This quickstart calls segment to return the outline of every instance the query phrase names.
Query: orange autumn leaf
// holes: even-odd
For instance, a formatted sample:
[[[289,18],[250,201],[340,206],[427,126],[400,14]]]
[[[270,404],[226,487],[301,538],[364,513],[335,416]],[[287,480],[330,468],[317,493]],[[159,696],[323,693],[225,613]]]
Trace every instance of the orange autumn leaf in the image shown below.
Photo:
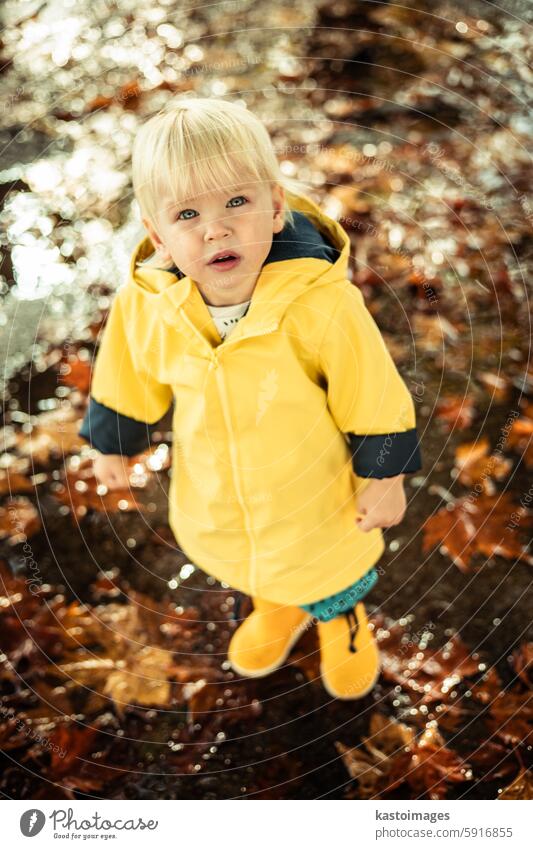
[[[90,361],[81,359],[76,355],[72,354],[62,360],[59,367],[60,379],[60,383],[77,389],[84,394],[88,394],[91,382],[91,368]]]
[[[462,444],[457,447],[455,453],[455,464],[459,481],[465,485],[469,486],[479,483],[486,495],[492,495],[496,492],[492,477],[500,481],[507,476],[512,466],[511,461],[495,454],[489,456],[490,444],[488,438],[484,437],[476,442]]]
[[[508,438],[508,442],[511,448],[522,457],[528,469],[533,468],[533,418],[527,416],[518,418],[514,421],[510,430]]]
[[[510,392],[510,381],[501,375],[494,374],[491,372],[481,372],[478,376],[479,379],[491,393],[491,395],[497,402],[503,402],[508,399]]]
[[[24,542],[30,537],[40,530],[41,524],[40,518],[36,509],[32,503],[28,498],[22,496],[8,499],[4,506],[0,506],[0,539],[7,538],[12,545]]]
[[[0,470],[0,495],[13,494],[11,493],[34,492],[35,490],[35,485],[31,479],[22,474],[16,472],[12,472],[9,469],[5,470]]]
[[[468,398],[457,396],[452,396],[442,399],[436,404],[435,417],[442,421],[450,431],[456,427],[461,429],[469,427],[473,420],[475,413],[475,409],[472,401]]]
[[[533,565],[533,557],[528,554],[517,533],[517,528],[527,528],[533,524],[533,517],[530,511],[521,506],[516,508],[507,492],[497,496],[489,496],[483,495],[473,501],[466,497],[449,504],[439,510],[425,522],[423,529],[424,535],[423,550],[425,554],[435,546],[440,546],[462,572],[469,573],[472,558],[479,553],[487,558],[497,555],[509,559],[521,560]]]

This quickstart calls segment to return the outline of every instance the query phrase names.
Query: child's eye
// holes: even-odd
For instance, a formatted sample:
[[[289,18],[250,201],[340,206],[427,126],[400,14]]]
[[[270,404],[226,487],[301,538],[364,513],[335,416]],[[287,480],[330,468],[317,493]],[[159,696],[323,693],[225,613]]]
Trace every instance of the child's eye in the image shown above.
[[[179,220],[190,220],[198,214],[195,210],[189,208],[181,211],[177,214],[176,219]],[[241,203],[234,204],[234,201],[242,201],[246,204],[248,202],[247,198],[243,196],[235,196],[228,201],[227,206],[231,205],[234,208],[244,205]]]
[[[228,200],[228,205],[231,204],[233,205],[233,201],[238,200],[242,200],[246,203],[248,202],[245,196],[236,196],[229,201]],[[237,206],[243,205],[241,204],[237,204]]]

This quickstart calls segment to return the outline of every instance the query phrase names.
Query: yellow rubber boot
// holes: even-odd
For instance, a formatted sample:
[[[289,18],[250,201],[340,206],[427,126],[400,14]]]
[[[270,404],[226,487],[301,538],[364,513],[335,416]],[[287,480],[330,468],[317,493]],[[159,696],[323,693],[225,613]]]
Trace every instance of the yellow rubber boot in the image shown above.
[[[381,665],[378,646],[368,626],[366,611],[363,603],[359,602],[353,609],[327,622],[317,622],[321,657],[320,669],[324,688],[333,697],[344,700],[361,698],[372,690],[380,675]]]
[[[304,631],[307,623],[312,617],[299,607],[282,605],[255,598],[253,598],[254,610],[236,630],[230,641],[228,649],[228,658],[234,671],[243,676],[252,677],[266,676],[281,666],[289,655],[292,648]]]

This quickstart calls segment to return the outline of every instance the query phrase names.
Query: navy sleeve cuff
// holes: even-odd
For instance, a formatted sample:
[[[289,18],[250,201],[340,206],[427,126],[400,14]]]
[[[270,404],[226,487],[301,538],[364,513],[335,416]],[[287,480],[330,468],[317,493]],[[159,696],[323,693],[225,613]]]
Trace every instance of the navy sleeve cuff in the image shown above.
[[[354,471],[358,476],[368,478],[385,478],[415,472],[422,469],[422,461],[416,428],[403,432],[375,435],[362,435],[348,434],[352,456],[352,462]]]
[[[151,434],[157,423],[150,424],[127,417],[98,402],[91,395],[88,408],[78,434],[87,441],[102,454],[118,454],[126,456],[133,456],[139,453],[149,446]]]

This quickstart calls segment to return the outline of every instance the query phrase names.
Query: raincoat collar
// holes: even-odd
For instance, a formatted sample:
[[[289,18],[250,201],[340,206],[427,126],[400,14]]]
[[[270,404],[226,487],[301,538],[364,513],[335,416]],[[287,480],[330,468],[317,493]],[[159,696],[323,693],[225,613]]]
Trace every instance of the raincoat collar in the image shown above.
[[[289,304],[311,287],[325,285],[346,277],[350,243],[348,236],[340,224],[328,216],[309,198],[287,192],[289,206],[296,213],[294,230],[287,224],[282,232],[274,236],[272,247],[259,275],[248,312],[232,332],[231,339],[235,341],[244,336],[260,334],[275,329]],[[130,283],[139,288],[157,310],[164,321],[175,326],[177,311],[185,312],[188,321],[206,335],[212,344],[221,343],[206,305],[195,282],[175,269],[169,271],[142,264],[155,250],[149,237],[145,237],[134,250],[130,266]],[[323,242],[316,230],[324,235],[332,247],[327,250],[328,259],[324,258]]]

